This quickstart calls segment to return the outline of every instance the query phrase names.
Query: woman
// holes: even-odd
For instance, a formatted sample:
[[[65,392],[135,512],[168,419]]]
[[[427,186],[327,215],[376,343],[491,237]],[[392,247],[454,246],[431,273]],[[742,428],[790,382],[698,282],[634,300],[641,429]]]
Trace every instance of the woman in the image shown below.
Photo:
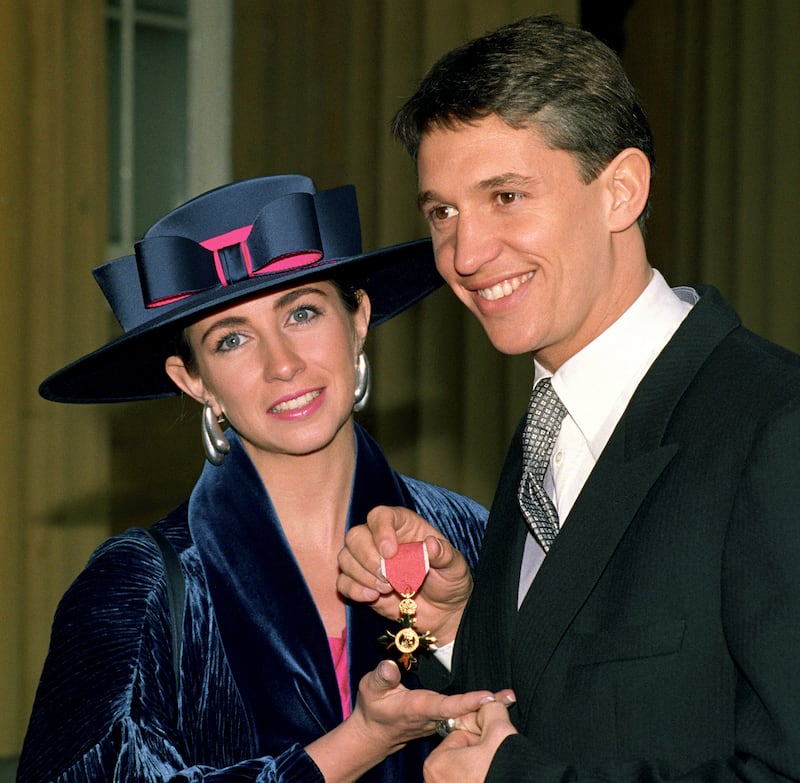
[[[331,781],[355,779],[406,782],[421,779],[421,763],[436,720],[470,712],[492,695],[484,693],[445,697],[399,685],[399,672],[377,641],[387,626],[369,607],[347,605],[335,589],[338,553],[347,530],[378,504],[405,505],[436,521],[442,533],[474,562],[485,522],[485,509],[464,497],[393,472],[375,442],[352,419],[369,392],[369,372],[363,348],[368,328],[398,313],[440,285],[427,240],[362,254],[356,197],[351,186],[318,193],[305,176],[251,179],[210,191],[173,211],[149,229],[134,254],[99,267],[94,273],[125,334],[49,377],[39,389],[44,398],[65,402],[102,402],[148,399],[182,392],[203,404],[203,442],[209,459],[188,501],[153,527],[167,543],[164,556],[148,530],[135,528],[102,544],[61,601],[19,766],[19,781],[175,780]],[[386,720],[407,700],[402,725]],[[170,572],[170,552],[177,552],[181,569]]]

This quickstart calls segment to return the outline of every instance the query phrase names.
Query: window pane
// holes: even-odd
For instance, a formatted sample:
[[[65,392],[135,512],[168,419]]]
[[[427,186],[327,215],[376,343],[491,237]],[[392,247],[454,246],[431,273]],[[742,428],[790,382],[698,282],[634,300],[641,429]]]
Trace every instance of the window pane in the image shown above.
[[[135,203],[134,228],[136,240],[154,220],[186,200],[187,90],[187,42],[185,32],[164,31],[147,26],[137,26],[135,51],[135,116],[134,125],[135,147]]]

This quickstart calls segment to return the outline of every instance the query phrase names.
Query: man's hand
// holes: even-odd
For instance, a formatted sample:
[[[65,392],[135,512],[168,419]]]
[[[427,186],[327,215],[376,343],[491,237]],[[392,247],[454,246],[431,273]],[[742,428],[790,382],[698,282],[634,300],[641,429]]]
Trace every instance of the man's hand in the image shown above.
[[[427,547],[430,566],[430,571],[421,589],[414,597],[417,607],[417,628],[431,631],[440,645],[453,640],[463,611],[472,589],[471,573],[462,555],[429,523],[413,511],[400,507],[376,507],[368,515],[366,524],[354,526],[347,534],[345,545],[338,558],[340,572],[336,587],[342,595],[354,601],[370,603],[379,614],[394,620],[398,619],[398,596],[380,573],[380,557],[388,559],[395,555],[400,543],[424,541]]]
[[[490,702],[485,702],[476,715],[459,719],[456,725],[463,724],[466,730],[456,730],[447,736],[425,761],[423,770],[425,783],[483,783],[487,777],[490,766],[496,752],[503,741],[516,731],[509,719],[507,709],[500,700]]]

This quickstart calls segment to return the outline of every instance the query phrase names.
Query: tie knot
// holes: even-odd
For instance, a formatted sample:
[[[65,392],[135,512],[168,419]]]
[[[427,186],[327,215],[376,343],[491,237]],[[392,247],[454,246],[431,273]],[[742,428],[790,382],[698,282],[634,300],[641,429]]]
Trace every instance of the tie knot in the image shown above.
[[[533,389],[529,406],[528,419],[530,424],[547,430],[551,432],[557,432],[566,414],[566,409],[558,396],[552,387],[551,379],[547,377],[539,381]]]

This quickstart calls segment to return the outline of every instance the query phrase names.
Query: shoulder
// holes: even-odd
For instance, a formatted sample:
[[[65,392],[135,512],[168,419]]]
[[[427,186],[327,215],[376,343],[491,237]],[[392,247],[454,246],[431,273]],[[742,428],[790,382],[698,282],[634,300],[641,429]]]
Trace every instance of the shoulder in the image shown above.
[[[129,660],[136,657],[140,638],[149,625],[162,623],[167,606],[163,560],[159,547],[145,529],[136,527],[109,538],[98,546],[62,598],[57,608],[52,629],[51,652],[67,660],[73,655],[76,661],[91,653],[92,645],[102,643],[111,656],[116,655]],[[191,546],[183,505],[156,525],[169,539],[179,554]]]
[[[797,409],[800,404],[800,356],[742,327],[738,327],[727,336],[710,356],[697,376],[698,386],[708,394],[715,397],[720,407],[748,416],[756,421],[771,417],[783,411]]]
[[[414,504],[414,510],[444,534],[447,539],[463,554],[472,567],[476,562],[488,516],[488,510],[478,502],[466,496],[448,489],[401,474],[400,479],[408,489]]]
[[[438,511],[440,513],[467,515],[476,519],[485,519],[489,516],[487,509],[481,504],[469,497],[446,488],[406,475],[401,475],[400,479],[408,489],[419,511],[420,508],[427,508]]]
[[[734,310],[715,288],[700,285],[701,298],[662,354],[666,362],[657,362],[662,380],[665,373],[673,378],[686,378],[687,393],[683,400],[709,409],[706,414],[724,419],[729,416],[746,416],[757,419],[771,414],[787,406],[791,408],[800,400],[800,356],[756,334],[742,325]]]
[[[694,326],[690,331],[708,331],[711,324],[719,325],[722,330],[715,354],[718,361],[736,364],[739,369],[738,375],[745,381],[750,381],[754,377],[766,372],[776,374],[780,379],[796,384],[800,383],[800,355],[757,334],[742,325],[737,314],[714,287],[698,287],[701,294],[701,299],[686,321]]]
[[[108,539],[99,545],[60,601],[54,620],[51,648],[89,648],[94,640],[115,639],[113,647],[124,655],[132,654],[142,628],[160,608],[160,587],[164,582],[162,557],[158,546],[143,528],[132,528]]]

